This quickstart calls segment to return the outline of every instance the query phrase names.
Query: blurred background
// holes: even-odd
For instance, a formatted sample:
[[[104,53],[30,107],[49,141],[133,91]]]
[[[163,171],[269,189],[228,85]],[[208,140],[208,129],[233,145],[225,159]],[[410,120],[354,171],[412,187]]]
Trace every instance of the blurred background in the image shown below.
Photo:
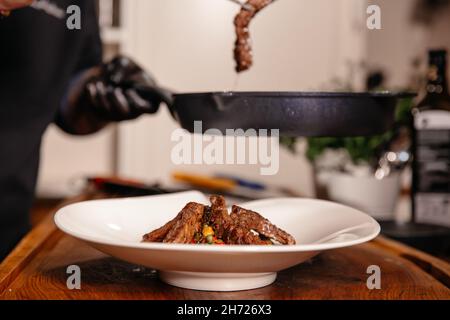
[[[450,48],[450,0],[279,0],[257,16],[251,27],[255,59],[253,69],[236,76],[232,54],[235,38],[233,20],[240,7],[226,0],[101,0],[98,7],[106,60],[119,52],[131,56],[154,75],[160,84],[179,92],[238,90],[300,91],[333,90],[364,90],[370,77],[385,89],[400,90],[419,90],[427,65],[427,49],[432,48]],[[66,198],[78,192],[77,181],[81,178],[98,175],[119,176],[154,183],[173,184],[172,173],[180,170],[199,174],[226,173],[288,189],[297,194],[308,197],[316,197],[316,174],[312,162],[306,157],[307,143],[303,138],[292,142],[289,148],[281,148],[279,174],[265,177],[259,174],[259,166],[175,166],[170,159],[171,150],[174,145],[169,136],[177,126],[167,110],[162,108],[156,116],[146,116],[136,121],[110,127],[96,135],[84,138],[68,136],[52,125],[45,134],[38,188],[38,200]],[[382,30],[369,30],[366,26],[368,4],[378,4],[382,11]],[[398,218],[408,220],[410,216],[410,202],[408,197],[399,197],[395,205]],[[409,176],[408,171],[402,177],[402,187],[407,194]]]

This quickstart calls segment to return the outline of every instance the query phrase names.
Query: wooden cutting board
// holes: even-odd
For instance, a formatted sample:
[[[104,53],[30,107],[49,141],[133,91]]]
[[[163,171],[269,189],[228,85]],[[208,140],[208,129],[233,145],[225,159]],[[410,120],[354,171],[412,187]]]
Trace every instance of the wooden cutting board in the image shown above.
[[[203,292],[176,288],[162,283],[158,278],[156,271],[126,263],[105,255],[77,240],[60,232],[54,225],[51,215],[27,235],[15,250],[0,266],[0,299],[200,299],[275,299],[279,300],[304,299],[450,299],[450,265],[432,256],[383,237],[379,237],[372,242],[349,248],[327,251],[309,261],[279,273],[275,283],[264,288],[249,291],[221,293],[217,292]],[[66,268],[71,265],[78,265],[81,269],[81,290],[69,290],[66,285],[68,276]],[[366,284],[368,277],[367,268],[372,265],[378,265],[381,270],[381,289],[369,290]],[[84,196],[74,200],[85,200],[91,196]]]

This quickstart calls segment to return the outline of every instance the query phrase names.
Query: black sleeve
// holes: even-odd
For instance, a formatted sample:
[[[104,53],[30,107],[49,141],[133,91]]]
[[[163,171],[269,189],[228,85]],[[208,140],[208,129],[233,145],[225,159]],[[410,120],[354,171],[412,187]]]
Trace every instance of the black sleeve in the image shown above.
[[[82,46],[82,52],[80,52],[79,59],[76,66],[75,74],[86,69],[96,66],[100,65],[102,62],[102,57],[103,53],[99,27],[98,22],[98,16],[96,2],[91,0],[86,0],[82,13],[85,15],[83,23],[84,23],[83,27],[86,31]]]
[[[82,8],[82,19],[83,37],[77,53],[79,58],[75,63],[72,71],[70,83],[64,96],[60,104],[60,107],[54,118],[54,123],[62,130],[70,134],[74,134],[75,131],[66,122],[63,115],[64,111],[68,106],[68,96],[70,88],[76,81],[83,71],[102,64],[102,55],[103,57],[102,43],[100,35],[100,30],[98,22],[98,17],[96,1],[88,0],[84,0]]]

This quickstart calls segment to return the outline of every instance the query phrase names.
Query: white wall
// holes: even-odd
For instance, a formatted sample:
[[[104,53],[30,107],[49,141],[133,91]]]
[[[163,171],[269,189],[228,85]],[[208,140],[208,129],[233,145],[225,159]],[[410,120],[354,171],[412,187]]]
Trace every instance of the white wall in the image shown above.
[[[368,53],[367,58],[369,63],[376,68],[383,68],[387,74],[389,86],[393,86],[404,87],[407,83],[407,77],[411,70],[411,62],[423,45],[423,34],[421,29],[413,26],[409,23],[412,9],[415,1],[409,0],[397,0],[393,1],[385,0],[375,0],[374,2],[380,6],[382,10],[382,30],[368,33]]]
[[[398,87],[403,88],[408,85],[412,71],[411,67],[411,63],[414,58],[421,57],[425,67],[427,56],[427,50],[430,48],[440,48],[445,47],[450,50],[450,6],[440,12],[434,20],[432,25],[427,28],[417,24],[413,24],[411,20],[412,13],[416,0],[373,0],[372,2],[379,5],[382,10],[382,15],[383,27],[381,31],[367,33],[367,60],[373,67],[382,68],[387,74],[387,84],[391,87]]]

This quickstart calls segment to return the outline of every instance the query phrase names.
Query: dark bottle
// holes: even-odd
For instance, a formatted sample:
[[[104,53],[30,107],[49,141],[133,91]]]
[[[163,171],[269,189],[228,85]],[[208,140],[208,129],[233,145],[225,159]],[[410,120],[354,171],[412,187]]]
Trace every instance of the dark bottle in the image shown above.
[[[414,156],[413,169],[413,184],[412,193],[414,222],[420,223],[444,226],[450,227],[450,99],[446,74],[447,68],[447,52],[443,50],[434,50],[429,52],[429,61],[428,80],[425,95],[413,110],[413,152]]]

